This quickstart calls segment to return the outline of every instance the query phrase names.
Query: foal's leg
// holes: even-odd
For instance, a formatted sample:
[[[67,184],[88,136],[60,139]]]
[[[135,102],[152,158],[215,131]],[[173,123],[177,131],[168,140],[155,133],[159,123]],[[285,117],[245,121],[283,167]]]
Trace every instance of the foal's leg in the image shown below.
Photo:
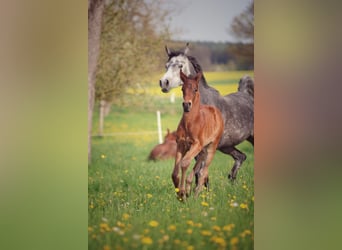
[[[182,157],[182,152],[177,150],[176,156],[175,159],[175,163],[173,172],[171,176],[174,184],[175,188],[179,188],[179,175],[180,165]]]

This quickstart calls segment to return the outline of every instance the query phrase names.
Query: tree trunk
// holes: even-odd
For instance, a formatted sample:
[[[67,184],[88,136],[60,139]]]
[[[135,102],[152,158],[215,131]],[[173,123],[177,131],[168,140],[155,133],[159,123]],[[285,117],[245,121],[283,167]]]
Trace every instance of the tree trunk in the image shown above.
[[[94,106],[95,94],[96,67],[99,54],[100,44],[101,25],[104,6],[104,0],[88,0],[88,164],[92,163],[91,162],[91,142],[92,120]]]

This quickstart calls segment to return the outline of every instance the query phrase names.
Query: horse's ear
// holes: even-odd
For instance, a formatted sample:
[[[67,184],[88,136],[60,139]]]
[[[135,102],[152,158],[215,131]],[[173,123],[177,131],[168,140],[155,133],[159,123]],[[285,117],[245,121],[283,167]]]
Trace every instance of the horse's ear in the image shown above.
[[[165,45],[165,49],[168,56],[170,56],[171,52],[167,46],[168,45]]]
[[[190,49],[189,48],[189,43],[187,43],[185,49],[184,50],[184,54],[187,55],[188,55]]]
[[[199,82],[202,77],[202,73],[200,70],[196,75],[195,79],[198,84]]]
[[[183,83],[187,80],[187,76],[181,71],[183,70],[180,70],[180,77],[183,82]]]

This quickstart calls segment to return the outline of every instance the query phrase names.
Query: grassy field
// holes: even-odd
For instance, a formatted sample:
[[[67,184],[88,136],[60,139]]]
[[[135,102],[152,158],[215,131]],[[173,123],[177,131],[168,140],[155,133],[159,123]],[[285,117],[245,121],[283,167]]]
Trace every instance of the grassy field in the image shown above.
[[[175,103],[170,103],[169,94],[161,93],[157,84],[144,87],[144,94],[129,94],[130,102],[112,108],[111,112],[105,119],[104,133],[112,136],[99,137],[94,136],[92,144],[92,155],[93,161],[88,170],[89,179],[88,184],[88,231],[89,249],[183,249],[187,250],[204,249],[253,249],[254,235],[254,148],[249,144],[245,142],[237,147],[247,154],[247,158],[239,172],[237,180],[233,183],[228,181],[227,175],[233,164],[232,157],[217,152],[209,170],[211,186],[210,192],[203,191],[197,199],[191,197],[184,203],[177,201],[171,178],[174,160],[151,162],[146,160],[151,149],[158,143],[156,119],[156,110],[160,110],[164,134],[167,128],[175,130],[182,114],[181,102],[177,94]],[[236,84],[241,76],[247,73],[253,76],[253,72],[225,72],[215,73],[207,72],[205,76],[210,85],[220,88],[222,94],[228,93],[230,89],[237,89]],[[96,136],[98,127],[98,113],[95,111],[93,133]]]

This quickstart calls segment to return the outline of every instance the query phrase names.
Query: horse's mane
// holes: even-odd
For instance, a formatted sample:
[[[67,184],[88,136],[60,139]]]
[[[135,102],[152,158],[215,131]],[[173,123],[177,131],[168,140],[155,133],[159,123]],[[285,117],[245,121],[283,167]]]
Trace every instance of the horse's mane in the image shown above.
[[[175,57],[181,55],[186,56],[189,60],[193,66],[196,73],[201,72],[203,72],[202,68],[198,62],[197,61],[195,57],[188,55],[184,54],[184,52],[182,51],[171,51],[169,55],[169,60],[173,57]],[[205,88],[209,88],[209,86],[206,81],[206,80],[203,74],[202,75],[203,85]]]

